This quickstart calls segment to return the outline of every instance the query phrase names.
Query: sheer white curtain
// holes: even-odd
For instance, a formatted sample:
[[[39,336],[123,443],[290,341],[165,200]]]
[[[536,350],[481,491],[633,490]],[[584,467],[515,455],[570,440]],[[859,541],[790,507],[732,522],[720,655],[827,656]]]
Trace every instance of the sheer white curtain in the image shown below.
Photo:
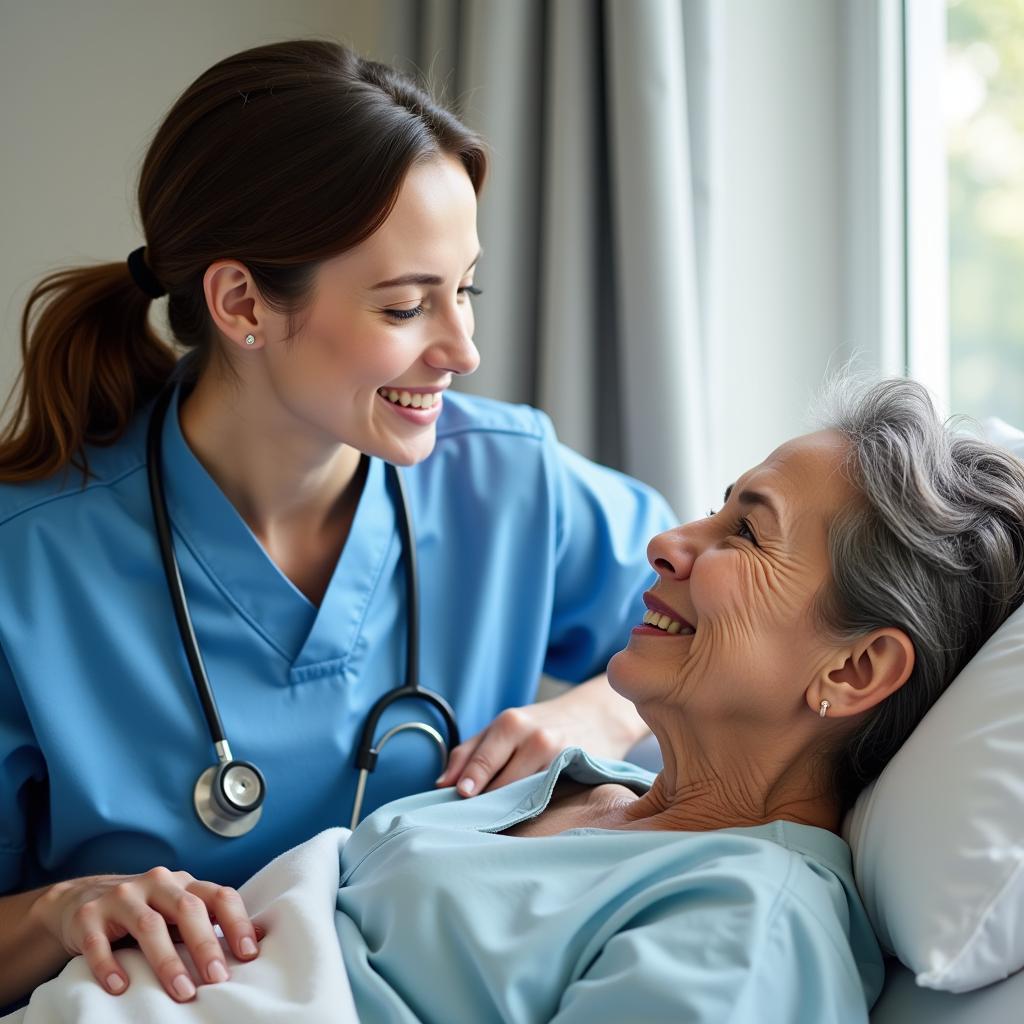
[[[488,395],[538,405],[551,415],[562,439],[581,452],[640,477],[661,490],[684,520],[703,513],[707,493],[706,332],[708,183],[708,0],[412,0],[389,7],[410,22],[405,53],[378,54],[416,70],[487,139],[493,151],[492,175],[482,198],[479,227],[485,254],[477,279],[486,292],[476,303],[481,369],[459,386]]]

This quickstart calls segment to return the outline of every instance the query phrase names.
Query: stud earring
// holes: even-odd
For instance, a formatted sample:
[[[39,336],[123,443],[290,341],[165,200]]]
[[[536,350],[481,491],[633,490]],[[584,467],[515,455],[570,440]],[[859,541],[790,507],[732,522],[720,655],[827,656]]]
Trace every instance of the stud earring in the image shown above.
[[[827,712],[830,706],[830,702],[826,699],[821,701],[819,715],[822,718],[826,717]]]
[[[251,346],[255,344],[255,338],[253,334],[248,334],[245,339],[245,343],[247,346]]]

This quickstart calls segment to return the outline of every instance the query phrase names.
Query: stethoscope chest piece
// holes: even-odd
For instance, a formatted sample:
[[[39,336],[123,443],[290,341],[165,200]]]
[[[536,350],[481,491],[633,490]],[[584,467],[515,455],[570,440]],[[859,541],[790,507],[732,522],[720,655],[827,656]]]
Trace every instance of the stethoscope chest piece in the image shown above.
[[[222,837],[240,837],[254,828],[261,816],[266,789],[265,779],[253,763],[232,758],[191,620],[174,546],[171,523],[164,490],[161,451],[162,425],[177,386],[172,382],[155,402],[147,435],[147,472],[158,546],[179,633],[218,762],[203,771],[195,784],[193,798],[196,813],[204,826]],[[449,749],[459,745],[459,732],[453,709],[443,697],[418,686],[418,613],[419,607],[415,540],[408,500],[397,468],[388,464],[397,502],[405,567],[407,614],[407,683],[387,692],[374,703],[363,729],[356,760],[359,771],[352,827],[358,822],[367,778],[374,769],[379,751],[393,734],[413,727],[428,734],[440,747],[442,766],[446,765]],[[434,727],[425,723],[405,723],[389,730],[375,748],[374,735],[379,718],[391,703],[406,698],[423,700],[432,705],[444,720],[448,733],[448,745]]]
[[[215,833],[225,837],[236,837],[248,833],[260,820],[266,788],[262,773],[251,763],[237,759],[209,766],[199,777],[194,788],[194,805],[197,815],[205,826]]]

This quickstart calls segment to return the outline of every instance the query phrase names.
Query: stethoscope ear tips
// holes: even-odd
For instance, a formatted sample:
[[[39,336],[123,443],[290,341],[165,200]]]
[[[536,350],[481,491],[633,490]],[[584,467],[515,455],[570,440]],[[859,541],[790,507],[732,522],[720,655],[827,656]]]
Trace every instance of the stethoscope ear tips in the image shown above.
[[[208,767],[198,779],[194,791],[194,805],[201,822],[213,832],[226,837],[234,837],[248,833],[259,820],[266,791],[265,778],[256,766],[247,761],[232,760]]]

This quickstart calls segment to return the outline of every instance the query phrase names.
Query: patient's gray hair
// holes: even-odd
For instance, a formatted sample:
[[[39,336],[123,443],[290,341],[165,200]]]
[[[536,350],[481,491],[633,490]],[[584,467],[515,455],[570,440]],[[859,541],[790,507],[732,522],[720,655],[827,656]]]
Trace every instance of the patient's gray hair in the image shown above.
[[[866,500],[835,518],[828,534],[833,581],[820,592],[813,608],[821,628],[838,642],[849,642],[880,627],[899,626],[914,643],[915,667],[906,683],[873,710],[837,753],[833,777],[844,808],[851,804],[862,787],[875,778],[954,677],[1012,611],[1024,600],[1024,464],[1007,450],[961,429],[974,422],[960,416],[942,423],[924,386],[902,377],[870,382],[846,369],[827,381],[812,412],[819,428],[840,430],[850,441],[850,452],[842,469]]]

